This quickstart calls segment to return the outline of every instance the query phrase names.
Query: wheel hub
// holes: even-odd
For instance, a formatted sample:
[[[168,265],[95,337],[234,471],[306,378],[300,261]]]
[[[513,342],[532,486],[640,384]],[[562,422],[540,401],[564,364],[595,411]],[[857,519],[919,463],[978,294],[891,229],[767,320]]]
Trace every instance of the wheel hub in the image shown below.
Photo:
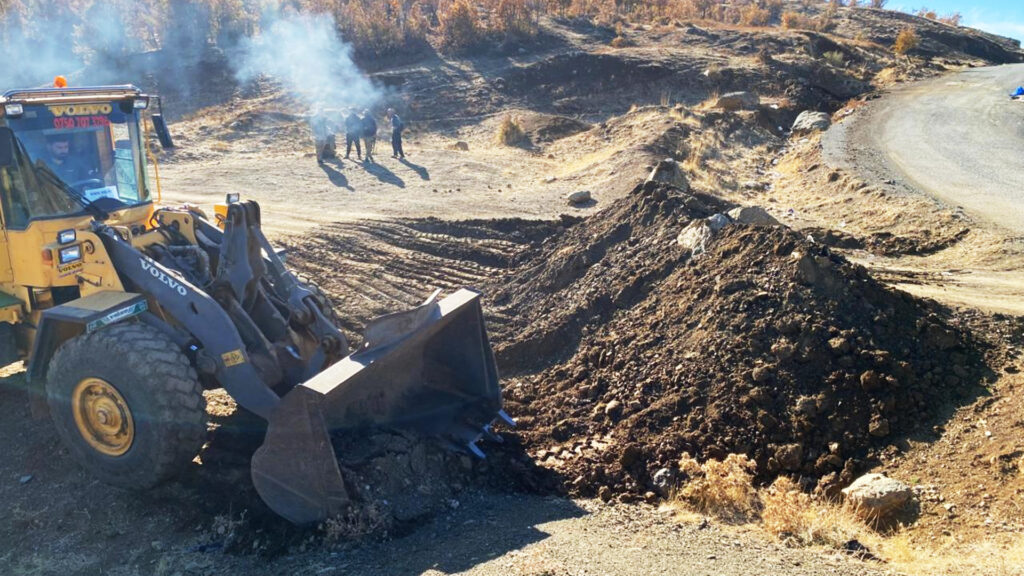
[[[73,390],[71,405],[75,422],[81,437],[94,449],[109,456],[120,456],[127,452],[131,446],[134,438],[134,425],[129,407],[124,399],[114,386],[99,378],[85,378]]]

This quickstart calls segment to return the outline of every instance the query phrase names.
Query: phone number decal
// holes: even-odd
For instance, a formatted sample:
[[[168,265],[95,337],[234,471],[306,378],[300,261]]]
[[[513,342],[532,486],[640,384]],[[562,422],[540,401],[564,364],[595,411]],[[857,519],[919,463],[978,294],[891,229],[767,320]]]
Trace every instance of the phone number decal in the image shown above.
[[[66,129],[85,128],[101,126],[109,126],[111,122],[106,116],[82,116],[80,117],[56,117],[53,121],[54,128],[61,129]]]

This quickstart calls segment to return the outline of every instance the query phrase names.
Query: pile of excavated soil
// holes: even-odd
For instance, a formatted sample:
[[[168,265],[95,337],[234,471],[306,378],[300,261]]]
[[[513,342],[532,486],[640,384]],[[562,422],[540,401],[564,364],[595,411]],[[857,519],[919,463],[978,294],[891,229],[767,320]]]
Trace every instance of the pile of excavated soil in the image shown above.
[[[699,256],[676,241],[686,224],[729,208],[714,198],[647,183],[593,217],[548,240],[524,257],[488,298],[510,324],[503,331],[515,337],[495,345],[500,367],[507,376],[506,410],[520,421],[516,438],[541,465],[557,472],[571,493],[630,499],[650,491],[666,493],[683,452],[704,460],[741,452],[754,458],[762,480],[782,474],[798,475],[828,491],[852,479],[875,449],[922,427],[973,392],[985,372],[978,343],[942,307],[881,285],[857,265],[785,227],[729,224],[707,239]]]

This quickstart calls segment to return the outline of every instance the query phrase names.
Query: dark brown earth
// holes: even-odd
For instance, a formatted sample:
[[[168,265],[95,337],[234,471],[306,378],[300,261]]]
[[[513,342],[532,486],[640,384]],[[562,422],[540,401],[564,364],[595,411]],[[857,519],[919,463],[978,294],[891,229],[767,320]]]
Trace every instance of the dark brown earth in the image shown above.
[[[559,471],[573,493],[595,495],[607,485],[614,493],[642,494],[653,489],[652,475],[661,468],[672,468],[685,451],[703,460],[740,452],[755,458],[762,479],[785,473],[820,479],[826,492],[848,483],[892,436],[924,430],[954,402],[962,402],[977,393],[988,372],[983,361],[984,349],[946,309],[878,284],[861,267],[783,227],[728,225],[708,243],[707,252],[695,257],[675,243],[676,234],[692,219],[706,217],[723,208],[714,199],[647,185],[554,240],[524,262],[494,295],[494,305],[518,323],[517,338],[497,347],[503,368],[517,374],[508,390],[509,411],[520,418],[520,433],[536,460]]]

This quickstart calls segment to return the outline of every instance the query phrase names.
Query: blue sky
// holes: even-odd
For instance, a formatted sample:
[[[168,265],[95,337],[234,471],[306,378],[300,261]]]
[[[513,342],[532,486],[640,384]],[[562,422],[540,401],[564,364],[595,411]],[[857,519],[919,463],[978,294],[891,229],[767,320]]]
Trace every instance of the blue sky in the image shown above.
[[[889,0],[887,8],[913,12],[924,6],[942,15],[953,12],[959,12],[964,17],[961,24],[1024,41],[1024,0],[922,0],[918,3],[907,0]]]

